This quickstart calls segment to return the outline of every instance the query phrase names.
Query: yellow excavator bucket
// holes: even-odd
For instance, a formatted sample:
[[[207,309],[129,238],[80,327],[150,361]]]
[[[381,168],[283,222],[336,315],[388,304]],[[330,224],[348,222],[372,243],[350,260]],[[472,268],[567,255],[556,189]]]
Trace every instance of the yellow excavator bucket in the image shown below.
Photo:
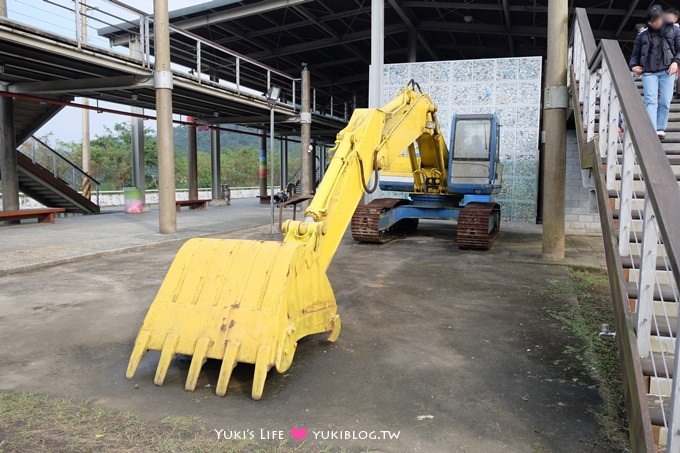
[[[161,352],[154,380],[155,384],[162,385],[170,363],[177,354],[193,356],[184,389],[194,391],[202,365],[208,358],[222,360],[216,391],[216,395],[225,395],[232,371],[238,362],[256,364],[251,396],[256,400],[261,397],[268,370],[273,366],[281,373],[290,367],[298,339],[307,335],[330,331],[329,341],[336,341],[340,332],[340,322],[332,289],[312,247],[305,243],[237,240],[191,239],[181,248],[148,312],[134,344],[126,375],[131,379],[147,350],[157,350]]]

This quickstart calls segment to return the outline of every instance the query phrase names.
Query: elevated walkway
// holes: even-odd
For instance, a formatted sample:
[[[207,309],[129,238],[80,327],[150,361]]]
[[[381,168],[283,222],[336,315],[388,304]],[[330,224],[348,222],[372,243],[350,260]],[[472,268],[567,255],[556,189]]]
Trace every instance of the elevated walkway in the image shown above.
[[[0,83],[5,86],[0,95],[14,97],[18,144],[29,136],[62,107],[71,104],[72,99],[81,96],[153,111],[155,107],[155,94],[153,86],[153,21],[151,16],[131,7],[107,4],[113,11],[98,10],[89,18],[98,23],[119,22],[122,14],[140,15],[135,25],[127,21],[124,34],[133,50],[119,47],[103,48],[100,41],[91,42],[74,32],[72,37],[56,34],[6,18],[0,18],[0,56],[4,69],[0,74]],[[171,26],[171,52],[173,60],[173,112],[178,115],[195,117],[199,124],[234,124],[256,127],[268,124],[270,107],[265,94],[270,86],[281,88],[281,97],[274,107],[278,135],[299,134],[301,83],[298,77],[289,75],[179,28]],[[332,138],[345,123],[349,107],[345,101],[314,90],[312,135],[317,138]],[[58,5],[75,16],[72,1],[54,1]],[[96,103],[91,109],[101,110]],[[86,19],[82,14],[75,19]]]
[[[639,83],[633,80],[619,43],[604,39],[597,45],[585,10],[578,8],[571,38],[570,86],[582,166],[590,171],[596,187],[614,314],[632,449],[637,452],[652,451],[680,452],[680,381],[674,378],[680,371],[678,333],[680,329],[678,313],[680,269],[680,148],[680,102],[674,101],[666,140],[659,141],[643,105]]]

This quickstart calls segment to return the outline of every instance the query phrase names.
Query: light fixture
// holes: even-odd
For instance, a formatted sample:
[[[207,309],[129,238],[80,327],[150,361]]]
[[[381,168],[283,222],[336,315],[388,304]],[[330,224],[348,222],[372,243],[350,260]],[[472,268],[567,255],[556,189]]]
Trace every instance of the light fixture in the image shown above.
[[[273,104],[274,104],[280,100],[281,88],[277,86],[273,85],[269,88],[269,89],[266,95],[268,103]]]
[[[474,19],[473,16],[467,15],[463,17],[465,23],[469,23],[473,22]]]

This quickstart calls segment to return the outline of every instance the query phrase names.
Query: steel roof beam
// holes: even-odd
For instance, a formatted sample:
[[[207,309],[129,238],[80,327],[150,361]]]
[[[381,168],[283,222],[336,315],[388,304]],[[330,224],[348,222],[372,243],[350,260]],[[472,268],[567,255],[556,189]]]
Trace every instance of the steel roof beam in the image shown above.
[[[508,33],[508,44],[511,56],[515,56],[514,43],[513,36],[511,32],[512,27],[511,23],[511,19],[508,0],[501,0],[502,9],[505,21],[505,23]]]
[[[280,48],[273,51],[256,53],[251,55],[251,58],[259,60],[275,58],[287,55],[336,46],[343,45],[347,43],[370,39],[370,30],[363,30],[356,32],[348,33],[339,39],[329,38],[308,42],[286,46]],[[385,35],[408,31],[408,27],[402,24],[385,27]]]
[[[455,23],[435,21],[423,21],[418,23],[418,28],[422,30],[462,33],[467,33],[489,35],[505,35],[509,32],[504,25],[499,25],[474,23]],[[520,26],[514,26],[510,31],[515,37],[520,36],[536,37],[545,38],[548,30],[544,27]],[[615,32],[607,30],[595,31],[596,39],[614,39]],[[624,42],[632,41],[634,36],[627,38],[620,38],[619,41]],[[483,30],[479,29],[483,26]]]
[[[187,30],[195,28],[242,18],[250,16],[262,14],[279,9],[311,2],[312,0],[264,0],[257,3],[228,9],[220,12],[203,15],[195,18],[178,21],[174,21],[173,25],[180,27]]]
[[[443,2],[439,1],[432,3],[411,0],[402,2],[404,6],[412,8],[436,8],[488,11],[502,11],[502,5],[494,4],[471,2]],[[589,14],[594,15],[603,15],[626,16],[631,12],[631,17],[645,17],[647,13],[642,9],[636,9],[638,2],[635,2],[635,6],[627,9],[587,8]],[[509,12],[530,13],[547,13],[547,6],[539,5],[534,6],[528,5],[508,5]],[[574,13],[576,8],[570,8],[570,13]]]
[[[94,92],[140,88],[144,88],[153,86],[153,78],[150,76],[141,76],[128,75],[124,76],[102,77],[44,81],[13,84],[9,86],[9,91],[14,93],[35,94],[51,94],[76,92],[83,93]]]
[[[288,31],[307,26],[314,25],[310,20],[305,20],[254,31],[245,35],[245,38],[250,39],[284,31]],[[368,13],[370,12],[370,8],[365,7],[339,13],[325,15],[317,19],[319,24],[324,24],[331,21]],[[239,41],[239,39],[233,38],[225,38],[227,39],[215,40],[215,42],[222,44]]]
[[[636,8],[639,3],[639,0],[634,0],[631,4],[616,32],[615,34],[615,38],[619,38],[623,30],[634,13]]]
[[[400,0],[388,0],[392,7],[402,20],[410,29],[415,31],[417,39],[429,54],[436,60],[441,60],[440,55],[432,48],[427,40],[419,33],[412,15],[407,11],[404,8]]]

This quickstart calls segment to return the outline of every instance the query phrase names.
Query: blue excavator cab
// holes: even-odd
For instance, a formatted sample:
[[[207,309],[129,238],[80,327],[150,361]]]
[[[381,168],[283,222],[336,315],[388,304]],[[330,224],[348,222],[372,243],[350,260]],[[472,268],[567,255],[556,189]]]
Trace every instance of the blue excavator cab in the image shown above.
[[[490,202],[493,196],[500,192],[502,181],[502,166],[499,159],[500,147],[499,148],[500,125],[495,114],[475,114],[473,115],[454,115],[452,120],[451,135],[449,150],[448,183],[448,190],[450,194],[457,194],[466,196],[463,205],[473,201]]]
[[[500,125],[496,114],[453,115],[449,145],[446,193],[433,193],[429,189],[421,193],[415,193],[412,177],[392,175],[387,181],[380,181],[380,189],[405,193],[405,197],[374,199],[368,205],[359,205],[352,219],[352,234],[355,239],[362,242],[385,243],[397,236],[415,230],[420,219],[445,220],[457,220],[456,238],[459,248],[467,249],[488,250],[497,237],[500,229],[500,206],[494,201],[502,186],[503,166],[500,162]],[[441,180],[437,179],[427,185],[428,189],[438,185]]]

